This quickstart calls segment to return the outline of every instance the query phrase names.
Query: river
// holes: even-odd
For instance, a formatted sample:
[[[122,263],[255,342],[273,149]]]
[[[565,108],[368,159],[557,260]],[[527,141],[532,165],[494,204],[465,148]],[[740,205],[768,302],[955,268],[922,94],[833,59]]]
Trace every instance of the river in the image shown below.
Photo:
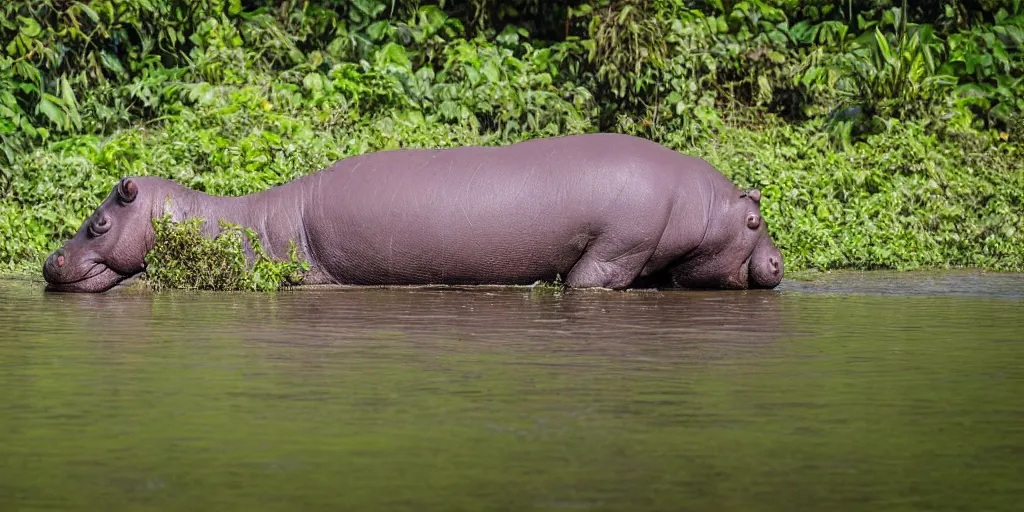
[[[714,511],[875,510],[1019,510],[1024,500],[1024,275],[964,271],[926,272],[845,272],[787,281],[774,291],[720,292],[646,291],[627,292],[484,288],[313,288],[269,293],[151,292],[128,286],[102,295],[44,293],[39,282],[0,280],[0,510],[531,510]]]

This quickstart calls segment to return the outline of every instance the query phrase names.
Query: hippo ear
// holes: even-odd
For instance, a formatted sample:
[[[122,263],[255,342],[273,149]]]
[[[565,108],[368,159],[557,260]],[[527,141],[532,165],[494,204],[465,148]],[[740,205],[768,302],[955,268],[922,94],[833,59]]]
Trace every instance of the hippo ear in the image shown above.
[[[761,199],[761,193],[759,189],[755,188],[750,190],[746,194],[746,196],[750,197],[754,202],[759,204]]]
[[[138,191],[137,185],[131,178],[122,179],[117,188],[118,195],[122,203],[127,204],[132,202],[136,198]]]

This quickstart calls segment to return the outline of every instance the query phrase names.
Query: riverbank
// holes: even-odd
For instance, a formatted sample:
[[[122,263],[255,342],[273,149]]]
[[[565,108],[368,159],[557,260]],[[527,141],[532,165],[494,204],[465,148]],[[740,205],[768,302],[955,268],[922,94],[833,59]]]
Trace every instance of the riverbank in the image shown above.
[[[1024,271],[1024,206],[1024,173],[1021,168],[1020,146],[985,138],[981,132],[966,132],[943,139],[913,123],[894,122],[883,132],[846,148],[833,146],[814,124],[790,125],[779,123],[762,128],[728,127],[695,144],[668,136],[663,144],[706,159],[741,186],[763,189],[763,214],[790,270],[966,267],[1008,271]],[[11,193],[0,200],[0,270],[8,273],[38,267],[47,253],[72,234],[123,175],[155,175],[174,179],[192,188],[214,194],[237,195],[258,191],[319,169],[340,157],[400,147],[448,147],[457,145],[510,143],[527,137],[498,137],[444,124],[416,124],[396,116],[381,116],[354,123],[321,121],[325,110],[279,112],[261,107],[258,101],[191,110],[158,126],[143,126],[121,130],[106,138],[84,136],[64,139],[15,158]]]

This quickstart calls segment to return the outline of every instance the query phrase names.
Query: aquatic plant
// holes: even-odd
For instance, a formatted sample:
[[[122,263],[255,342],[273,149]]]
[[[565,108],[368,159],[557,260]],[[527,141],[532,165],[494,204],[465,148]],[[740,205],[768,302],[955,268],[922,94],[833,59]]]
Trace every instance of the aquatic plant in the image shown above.
[[[309,265],[298,258],[296,245],[291,243],[288,260],[275,260],[267,254],[254,230],[221,221],[219,233],[212,237],[203,236],[204,219],[194,218],[178,222],[166,215],[153,220],[156,237],[155,247],[146,255],[145,280],[156,288],[172,288],[202,290],[224,290],[273,291],[287,285],[299,284]],[[252,257],[247,257],[247,249],[251,251]]]

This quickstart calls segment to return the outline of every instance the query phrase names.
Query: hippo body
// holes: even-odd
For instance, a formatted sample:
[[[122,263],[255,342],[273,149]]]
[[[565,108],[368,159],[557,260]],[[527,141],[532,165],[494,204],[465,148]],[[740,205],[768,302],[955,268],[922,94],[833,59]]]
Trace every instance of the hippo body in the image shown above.
[[[48,258],[43,272],[53,291],[102,291],[144,269],[144,256],[155,244],[150,220],[163,214],[166,196],[174,219],[203,217],[212,235],[219,219],[256,229],[271,256],[285,258],[292,240],[311,267],[302,284],[404,285],[417,284],[477,284],[520,285],[561,277],[569,287],[625,288],[633,285],[700,288],[773,288],[783,275],[782,256],[771,240],[759,211],[760,191],[742,191],[709,164],[638,137],[613,134],[588,134],[532,140],[501,147],[470,146],[446,149],[410,149],[376,152],[343,159],[327,168],[258,193],[239,197],[213,197],[159,177],[124,178],[71,241]]]

